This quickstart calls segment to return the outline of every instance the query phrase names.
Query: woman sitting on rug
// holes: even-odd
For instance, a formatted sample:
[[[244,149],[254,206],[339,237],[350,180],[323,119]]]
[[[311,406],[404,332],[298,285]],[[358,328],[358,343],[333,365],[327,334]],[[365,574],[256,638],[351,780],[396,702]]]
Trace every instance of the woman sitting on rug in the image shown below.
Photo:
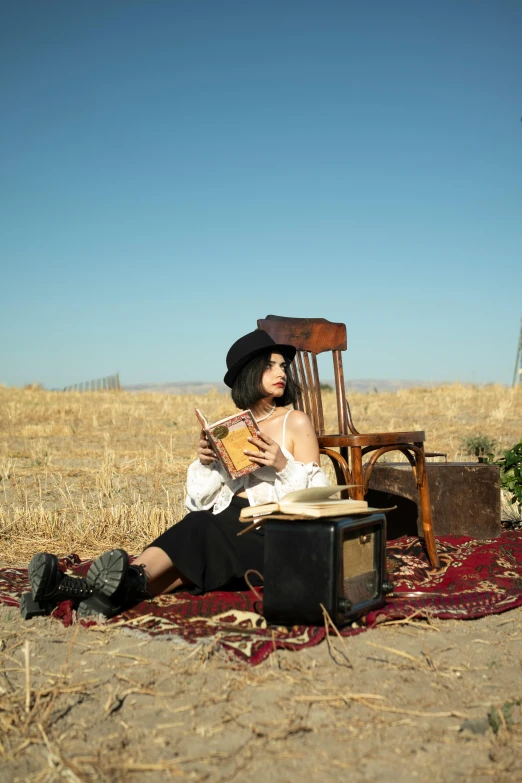
[[[261,468],[239,479],[231,479],[217,461],[202,430],[197,450],[198,459],[188,467],[186,505],[190,513],[151,543],[130,566],[128,554],[122,549],[109,550],[94,561],[85,578],[64,575],[58,568],[58,557],[47,553],[36,554],[28,565],[32,597],[49,611],[58,603],[65,600],[75,600],[80,618],[98,613],[110,617],[141,600],[184,587],[196,595],[219,588],[244,586],[243,576],[248,569],[263,570],[264,530],[260,528],[242,536],[236,535],[245,527],[239,520],[240,508],[279,499],[292,490],[329,484],[319,465],[319,447],[311,422],[302,411],[284,409],[295,402],[299,390],[286,370],[297,350],[289,345],[278,345],[265,331],[257,330],[239,339],[228,352],[225,382],[232,390],[232,399],[238,408],[251,410],[262,430],[258,438],[250,438],[253,449],[245,452],[253,463],[259,464]]]

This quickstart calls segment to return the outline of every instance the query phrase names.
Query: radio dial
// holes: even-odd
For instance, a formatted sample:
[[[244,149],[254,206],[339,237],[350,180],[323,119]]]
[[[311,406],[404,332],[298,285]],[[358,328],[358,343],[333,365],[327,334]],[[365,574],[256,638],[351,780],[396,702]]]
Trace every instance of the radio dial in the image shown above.
[[[352,606],[349,600],[343,597],[344,598],[339,598],[338,603],[338,611],[343,614],[345,614],[349,613],[352,607]]]

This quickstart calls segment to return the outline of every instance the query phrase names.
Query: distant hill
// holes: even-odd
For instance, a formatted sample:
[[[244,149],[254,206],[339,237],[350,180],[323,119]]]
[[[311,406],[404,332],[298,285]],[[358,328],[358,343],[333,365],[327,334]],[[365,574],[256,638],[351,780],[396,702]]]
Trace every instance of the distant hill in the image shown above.
[[[188,382],[169,382],[157,384],[139,384],[122,386],[125,391],[134,392],[150,392],[179,395],[184,394],[202,395],[214,390],[221,393],[230,391],[223,382]],[[410,388],[416,386],[424,387],[439,385],[439,383],[415,380],[354,379],[346,384],[347,390],[364,393],[373,391],[382,392],[393,392],[403,388]],[[325,382],[333,387],[334,380],[326,380]]]
[[[408,380],[363,379],[351,380],[345,384],[348,391],[349,390],[363,393],[371,391],[384,392],[394,392],[404,388],[421,387],[430,387],[443,385],[444,382],[423,381],[418,379]]]

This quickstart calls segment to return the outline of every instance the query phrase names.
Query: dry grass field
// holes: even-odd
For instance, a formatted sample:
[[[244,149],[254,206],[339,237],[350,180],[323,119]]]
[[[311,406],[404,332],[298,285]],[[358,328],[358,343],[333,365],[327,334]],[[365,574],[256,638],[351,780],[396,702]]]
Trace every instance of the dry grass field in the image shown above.
[[[336,663],[325,643],[299,653],[277,652],[255,669],[231,660],[213,644],[196,646],[137,637],[111,626],[66,628],[48,617],[22,622],[16,610],[0,607],[0,779],[9,783],[99,782],[185,779],[213,783],[316,781],[331,783],[347,779],[359,782],[504,783],[522,780],[522,688],[522,609],[473,621],[396,621],[345,641],[346,664]],[[199,406],[211,420],[233,412],[229,397],[215,393],[197,397],[120,393],[66,393],[0,388],[0,561],[24,565],[37,549],[89,557],[117,544],[134,553],[184,514],[184,482],[187,465],[194,458],[198,429],[192,408]],[[462,441],[481,432],[497,442],[498,452],[520,440],[522,425],[522,388],[451,386],[351,395],[354,419],[360,430],[425,429],[428,450],[447,452],[449,460],[467,458]],[[326,417],[334,424],[335,397],[326,393]]]
[[[75,551],[84,558],[118,544],[135,553],[184,514],[184,482],[187,465],[194,459],[199,426],[192,410],[197,405],[212,421],[234,412],[228,395],[212,393],[200,397],[116,392],[68,393],[0,388],[0,537],[4,562],[25,562],[36,550],[49,549],[63,555]],[[498,452],[513,445],[522,435],[522,387],[513,390],[504,387],[448,385],[439,387],[406,389],[393,393],[352,394],[351,402],[355,423],[361,432],[416,429],[426,430],[426,450],[448,453],[448,459],[466,459],[463,440],[482,432],[497,443]],[[328,425],[336,425],[335,394],[325,393],[325,414]]]

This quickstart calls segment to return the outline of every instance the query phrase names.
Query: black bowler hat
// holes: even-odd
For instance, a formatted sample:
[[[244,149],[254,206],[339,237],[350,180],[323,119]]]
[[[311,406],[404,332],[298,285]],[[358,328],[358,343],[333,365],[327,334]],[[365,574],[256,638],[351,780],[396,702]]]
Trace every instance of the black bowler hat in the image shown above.
[[[240,338],[235,342],[227,353],[226,362],[228,370],[224,378],[224,383],[231,388],[236,380],[237,376],[244,366],[252,359],[262,353],[270,350],[271,353],[279,353],[285,357],[288,361],[292,361],[296,353],[296,348],[290,345],[282,344],[277,344],[266,331],[258,329]]]

